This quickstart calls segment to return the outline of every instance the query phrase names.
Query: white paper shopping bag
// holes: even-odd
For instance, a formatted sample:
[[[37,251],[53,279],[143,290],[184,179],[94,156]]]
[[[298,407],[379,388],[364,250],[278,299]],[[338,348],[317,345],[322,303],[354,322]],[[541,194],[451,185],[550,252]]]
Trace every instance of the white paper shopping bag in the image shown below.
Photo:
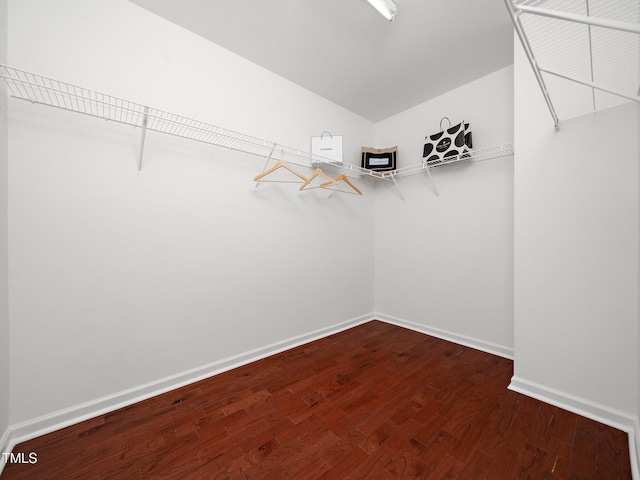
[[[342,136],[331,135],[330,133],[325,131],[320,137],[311,137],[311,143],[312,163],[319,163],[328,161],[332,163],[343,163],[342,142]]]

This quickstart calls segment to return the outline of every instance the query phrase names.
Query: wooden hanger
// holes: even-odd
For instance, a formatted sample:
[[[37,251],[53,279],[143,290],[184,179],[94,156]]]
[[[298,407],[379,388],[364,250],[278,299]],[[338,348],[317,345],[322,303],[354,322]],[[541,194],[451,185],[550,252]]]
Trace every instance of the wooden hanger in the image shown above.
[[[327,183],[335,183],[335,180],[324,173],[321,168],[317,168],[309,178],[306,183],[299,188],[300,191],[305,190],[320,188],[326,188],[323,187],[324,183],[320,186],[309,186],[314,179],[319,176],[324,178],[329,182],[324,182]]]
[[[356,194],[361,196],[362,192],[343,174],[341,174],[333,180],[325,183],[320,186],[322,188],[327,188],[327,189],[343,193]],[[352,190],[351,191],[347,190],[343,190],[335,187],[341,181],[345,182]]]
[[[293,183],[308,183],[309,179],[304,176],[291,168],[285,161],[280,160],[271,168],[263,172],[255,177],[253,181],[260,182],[270,182]],[[264,180],[263,178],[281,168],[283,168],[291,172],[302,180]]]

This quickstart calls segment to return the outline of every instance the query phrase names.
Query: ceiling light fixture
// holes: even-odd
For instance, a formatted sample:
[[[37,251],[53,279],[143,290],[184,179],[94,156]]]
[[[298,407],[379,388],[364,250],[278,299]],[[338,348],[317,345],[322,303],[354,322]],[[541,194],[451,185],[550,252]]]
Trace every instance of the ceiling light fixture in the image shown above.
[[[384,16],[387,20],[392,21],[394,17],[397,12],[397,6],[393,0],[367,0],[378,12]]]

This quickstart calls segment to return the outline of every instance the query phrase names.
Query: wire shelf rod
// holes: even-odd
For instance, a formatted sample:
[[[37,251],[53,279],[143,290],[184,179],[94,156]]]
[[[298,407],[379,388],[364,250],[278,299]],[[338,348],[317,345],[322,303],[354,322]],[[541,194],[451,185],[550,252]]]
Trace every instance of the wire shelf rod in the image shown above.
[[[521,5],[515,7],[517,11],[542,16],[578,23],[624,31],[637,34],[640,34],[640,25],[636,25],[631,23],[614,20],[605,19],[581,15],[560,12],[552,10]]]
[[[589,7],[589,15],[584,0],[544,0],[546,6],[546,10],[556,12],[561,14],[589,16],[604,20],[623,21],[621,22],[634,25],[634,21],[629,21],[633,17],[637,19],[638,4],[636,0],[628,0],[600,1],[592,3]],[[542,4],[543,2],[532,2],[520,0],[513,2],[518,10],[535,9],[535,3]]]
[[[79,94],[56,89],[52,87],[47,87],[46,92],[49,99],[49,102],[42,93],[43,87],[39,85],[35,85],[31,93],[39,92],[41,96],[35,95],[30,95],[28,91],[24,94],[19,93],[20,89],[13,90],[11,87],[13,81],[8,81],[10,88],[10,92],[13,97],[44,105],[58,107],[63,109],[100,117],[110,120],[114,120],[121,123],[125,123],[134,126],[140,126],[138,122],[132,122],[133,114],[140,115],[140,111],[121,105],[114,104],[109,101],[99,100],[96,98],[87,98]],[[103,112],[112,112],[111,116],[105,113],[99,116],[93,108],[87,108],[87,100],[90,106],[103,106]],[[60,95],[60,97],[56,96],[56,101],[49,95],[52,91]],[[122,112],[129,112],[132,116],[123,118]],[[8,79],[5,75],[0,75],[1,78]],[[72,99],[76,99],[76,104],[72,104]],[[85,102],[79,103],[80,99],[85,100]],[[118,111],[120,115],[113,115]],[[61,105],[60,99],[64,100]],[[80,108],[81,104],[85,108]]]

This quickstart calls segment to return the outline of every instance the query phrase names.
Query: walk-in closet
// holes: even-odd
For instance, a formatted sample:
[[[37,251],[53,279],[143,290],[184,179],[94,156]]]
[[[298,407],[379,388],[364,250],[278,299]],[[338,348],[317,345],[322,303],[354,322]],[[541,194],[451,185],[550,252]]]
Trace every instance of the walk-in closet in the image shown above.
[[[636,0],[329,0],[325,2],[161,0],[0,0],[0,479],[145,478],[512,479],[640,479],[640,2]]]

